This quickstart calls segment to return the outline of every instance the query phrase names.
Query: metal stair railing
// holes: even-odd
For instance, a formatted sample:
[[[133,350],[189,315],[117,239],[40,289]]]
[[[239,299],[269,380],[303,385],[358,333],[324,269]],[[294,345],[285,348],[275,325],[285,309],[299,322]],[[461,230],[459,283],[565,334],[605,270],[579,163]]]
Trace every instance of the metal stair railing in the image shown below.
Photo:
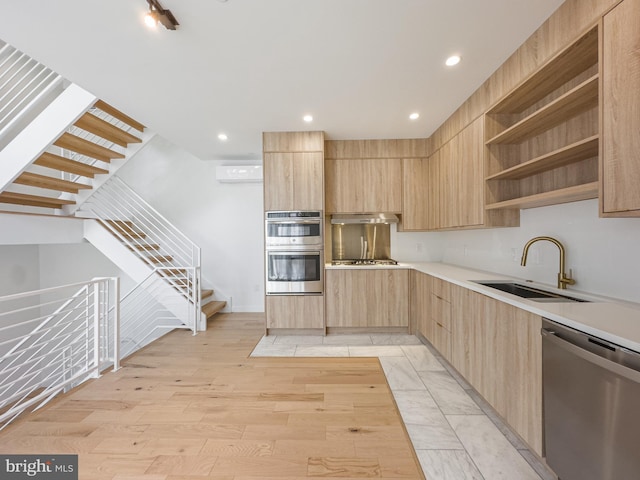
[[[201,249],[195,243],[137,194],[122,180],[114,175],[90,196],[81,207],[81,212],[96,218],[117,238],[132,251],[169,285],[175,288],[191,307],[189,311],[189,318],[185,323],[193,328],[195,334],[201,309],[201,294],[200,290],[201,280]],[[152,257],[160,257],[161,269]]]
[[[113,364],[114,370],[119,368],[119,282],[116,277],[94,279],[90,281],[0,297],[0,376],[0,430],[26,410],[37,404],[36,409],[41,408],[60,392],[74,387],[90,378],[97,378],[102,370]]]
[[[192,303],[182,301],[170,309],[166,304],[170,299],[173,286],[169,286],[161,271],[167,269],[157,268],[121,299],[120,359],[123,359],[167,333],[174,329],[191,329],[195,335],[196,323],[184,324],[180,317],[195,318],[192,311],[195,307]],[[179,315],[179,309],[183,309],[185,314]],[[160,296],[165,300],[163,302],[159,301]]]
[[[0,50],[0,137],[21,119],[23,114],[27,112],[43,98],[47,96],[51,91],[62,84],[63,78],[55,72],[6,43]]]

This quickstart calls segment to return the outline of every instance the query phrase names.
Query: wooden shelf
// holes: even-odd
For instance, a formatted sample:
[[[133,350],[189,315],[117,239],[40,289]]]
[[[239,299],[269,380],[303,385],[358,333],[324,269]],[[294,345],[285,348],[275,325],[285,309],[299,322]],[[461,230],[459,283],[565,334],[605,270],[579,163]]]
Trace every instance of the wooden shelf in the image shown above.
[[[598,196],[598,182],[584,184],[565,188],[552,191],[495,203],[485,206],[486,210],[507,209],[513,209],[517,208],[522,209],[546,206],[583,200],[597,198]]]
[[[599,136],[595,135],[557,150],[528,161],[490,176],[486,177],[486,180],[517,180],[541,173],[584,160],[598,155],[599,141]]]
[[[593,28],[566,49],[559,53],[542,67],[532,74],[510,93],[490,109],[489,113],[493,114],[510,113],[519,113],[525,110],[570,80],[598,63],[598,28]]]
[[[558,125],[573,117],[598,105],[599,76],[596,74],[555,100],[502,132],[486,142],[487,145],[494,144],[516,144],[533,137]]]

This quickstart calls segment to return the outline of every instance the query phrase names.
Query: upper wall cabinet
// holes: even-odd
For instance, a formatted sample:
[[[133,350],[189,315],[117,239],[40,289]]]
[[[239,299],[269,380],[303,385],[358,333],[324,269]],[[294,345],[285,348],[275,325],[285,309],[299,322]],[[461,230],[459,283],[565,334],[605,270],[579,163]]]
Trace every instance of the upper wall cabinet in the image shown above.
[[[325,149],[326,209],[327,213],[358,213],[381,212],[402,213],[402,158],[426,156],[426,139],[419,140],[373,140],[327,141]]]
[[[640,0],[625,0],[604,17],[603,28],[602,79],[602,104],[601,197],[600,207],[602,216],[640,216],[640,22]]]
[[[327,213],[351,213],[388,212],[401,213],[401,159],[326,159],[325,164],[326,185],[327,193]]]
[[[598,105],[599,83],[598,60],[598,28],[594,27],[542,66],[490,109],[485,116],[485,136],[487,149],[486,196],[488,210],[528,208],[594,198],[598,197],[598,160],[599,138]]]
[[[263,135],[264,189],[264,211],[275,210],[323,210],[324,187],[323,178],[324,154],[324,132],[270,132]]]
[[[403,167],[403,230],[435,230],[469,228],[480,228],[518,225],[518,212],[508,211],[485,211],[484,206],[484,151],[483,118],[479,117],[436,151],[427,159],[405,159]]]

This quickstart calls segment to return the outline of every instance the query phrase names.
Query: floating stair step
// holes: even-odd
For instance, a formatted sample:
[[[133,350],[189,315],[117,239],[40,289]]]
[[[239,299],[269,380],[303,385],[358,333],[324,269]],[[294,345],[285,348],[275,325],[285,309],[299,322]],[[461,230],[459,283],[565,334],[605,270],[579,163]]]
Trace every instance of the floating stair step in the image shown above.
[[[156,251],[160,249],[160,246],[156,244],[136,244],[134,245],[127,245],[127,249],[128,248],[133,251],[152,251],[156,250]]]
[[[186,275],[187,271],[186,269],[177,268],[175,269],[170,269],[164,270],[160,272],[163,276],[167,276],[171,275],[182,276]]]
[[[204,289],[206,290],[201,290],[201,299],[204,299],[209,297],[213,295],[214,291],[215,290],[209,289]]]
[[[33,163],[37,165],[70,173],[86,177],[92,178],[96,175],[101,174],[109,174],[108,170],[73,160],[57,155],[51,153],[45,152]]]
[[[87,112],[74,123],[74,125],[82,129],[126,148],[131,143],[142,143],[141,139],[94,115]]]
[[[136,229],[134,224],[130,221],[112,220],[101,220],[101,222],[105,223],[108,229],[112,229],[116,231],[123,236],[132,239],[137,239],[146,238],[146,234]]]
[[[93,105],[97,108],[128,125],[141,132],[145,131],[145,126],[139,122],[133,119],[100,99]]]
[[[168,255],[158,255],[154,256],[147,256],[144,258],[152,263],[157,264],[171,262],[173,259],[173,257]]]
[[[211,318],[214,315],[224,309],[226,305],[226,301],[212,301],[202,306],[202,313],[204,313],[207,319]]]
[[[65,205],[75,204],[75,201],[56,198],[9,192],[2,192],[0,195],[0,203],[4,203],[28,206],[40,207],[58,209],[62,208]]]
[[[113,159],[120,159],[125,158],[125,155],[101,146],[97,144],[68,133],[65,133],[53,143],[56,146],[93,158],[106,162],[109,162]]]
[[[89,185],[69,181],[61,179],[28,172],[24,172],[13,182],[15,183],[40,188],[66,192],[77,194],[82,189],[89,189],[93,188]]]

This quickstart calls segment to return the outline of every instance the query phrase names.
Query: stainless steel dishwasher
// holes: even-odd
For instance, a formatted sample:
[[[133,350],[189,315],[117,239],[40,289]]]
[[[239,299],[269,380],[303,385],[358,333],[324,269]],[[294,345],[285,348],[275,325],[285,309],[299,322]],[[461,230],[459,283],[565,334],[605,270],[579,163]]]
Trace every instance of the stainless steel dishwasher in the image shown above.
[[[628,480],[640,478],[640,354],[603,340],[545,319],[542,327],[543,363],[544,434],[546,461],[561,480]]]

